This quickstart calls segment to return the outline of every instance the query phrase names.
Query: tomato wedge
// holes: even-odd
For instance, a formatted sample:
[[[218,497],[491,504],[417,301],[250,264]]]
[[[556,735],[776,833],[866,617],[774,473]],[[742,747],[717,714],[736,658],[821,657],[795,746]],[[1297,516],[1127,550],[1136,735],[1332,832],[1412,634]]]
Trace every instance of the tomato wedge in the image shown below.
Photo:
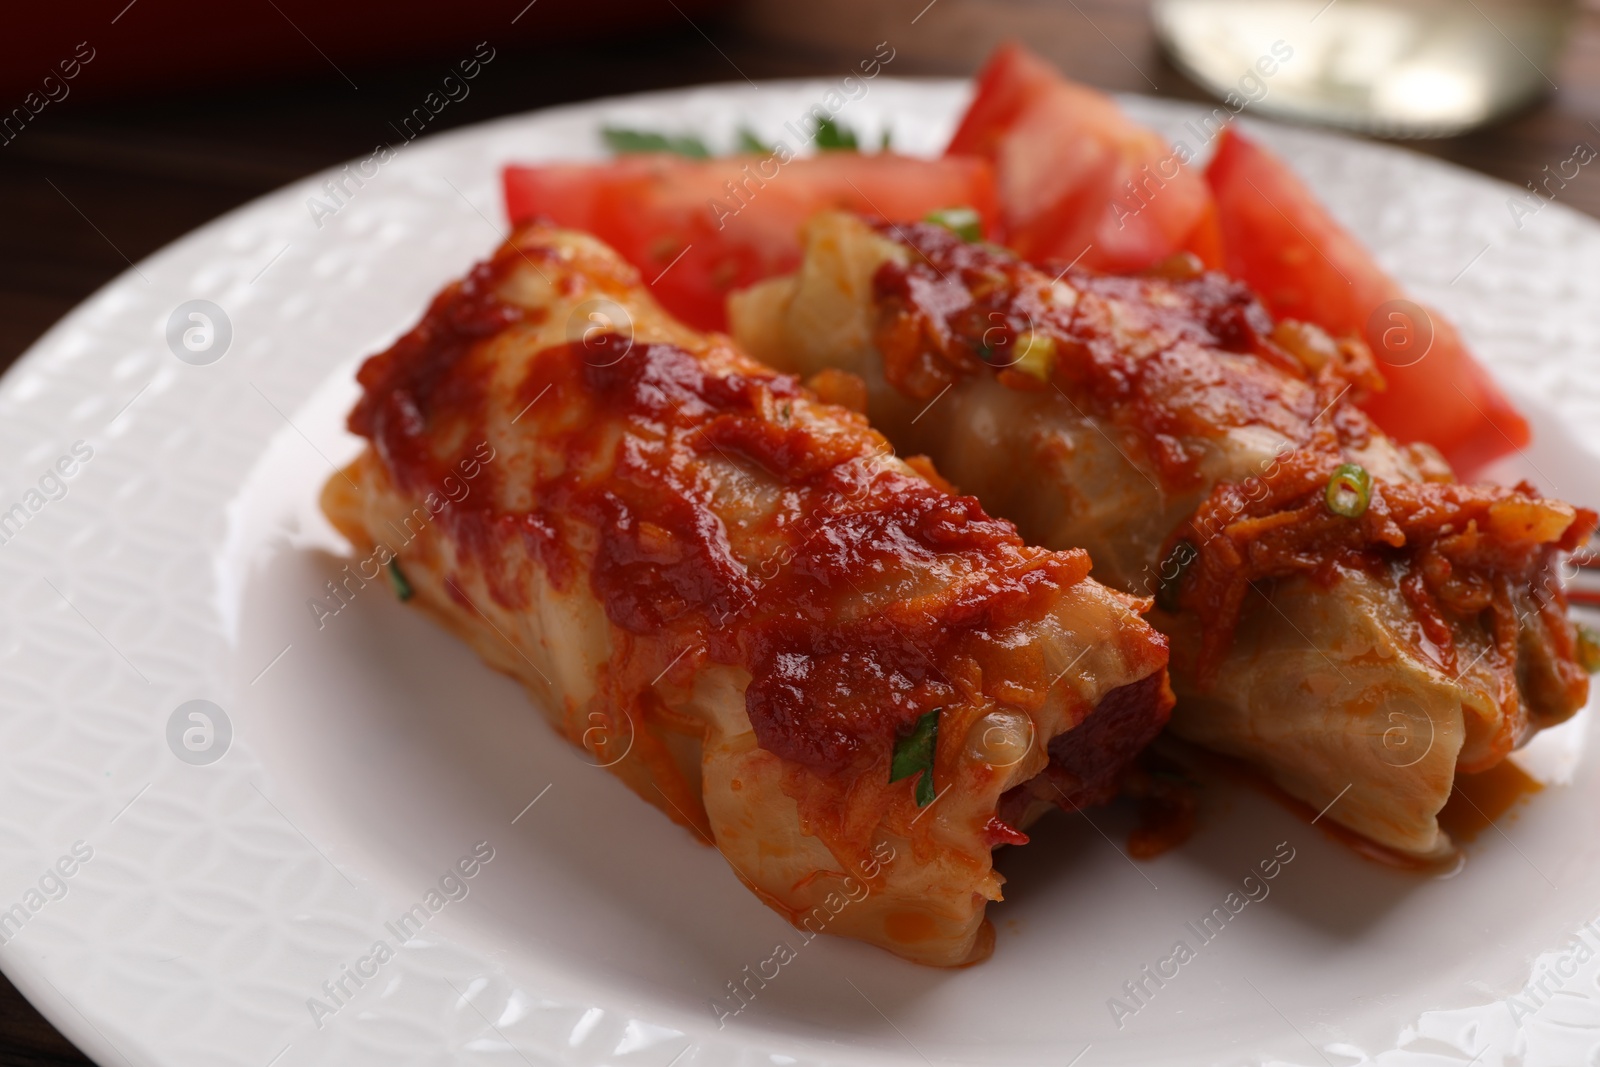
[[[997,50],[978,76],[976,94],[948,147],[948,156],[975,155],[995,164],[1005,243],[1029,261],[1060,260],[1109,271],[1141,270],[1187,247],[1204,258],[1215,253],[1215,240],[1207,240],[1211,198],[1203,177],[1157,134],[1130,121],[1107,95],[1070,81],[1020,45],[1009,41]]]
[[[1363,336],[1377,357],[1389,387],[1362,405],[1384,430],[1401,441],[1425,441],[1439,448],[1463,477],[1492,460],[1521,448],[1530,440],[1529,427],[1484,368],[1476,362],[1449,321],[1406,300],[1403,288],[1377,265],[1367,251],[1333,219],[1286,163],[1229,127],[1205,173],[1216,200],[1226,270],[1256,289],[1275,316],[1311,321],[1338,336]]]
[[[731,291],[795,269],[801,258],[799,230],[818,210],[839,209],[896,221],[919,219],[937,209],[963,205],[978,211],[986,234],[993,231],[996,211],[993,175],[988,162],[970,157],[928,160],[886,153],[830,152],[780,163],[784,150],[778,153],[703,160],[666,155],[629,155],[607,163],[510,166],[503,172],[507,212],[514,225],[540,218],[595,234],[639,269],[661,303],[684,322],[701,329],[726,329],[725,296]]]

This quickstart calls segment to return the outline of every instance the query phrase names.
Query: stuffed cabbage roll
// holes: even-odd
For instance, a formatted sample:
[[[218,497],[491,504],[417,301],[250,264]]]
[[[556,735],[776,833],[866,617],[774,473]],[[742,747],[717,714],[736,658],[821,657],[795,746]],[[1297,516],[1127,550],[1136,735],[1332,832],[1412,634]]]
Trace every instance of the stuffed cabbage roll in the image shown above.
[[[1025,825],[1051,804],[1071,808],[1107,800],[1128,760],[1164,726],[1170,707],[1165,638],[1139,617],[1143,602],[1091,580],[1086,553],[1032,548],[970,497],[954,495],[924,460],[901,461],[862,416],[751,360],[724,336],[700,334],[669,319],[615,252],[580,233],[529,227],[436,298],[421,323],[358,372],[363,394],[348,423],[370,446],[324,488],[323,509],[363,555],[389,568],[397,590],[526,687],[560,732],[670,817],[717,847],[749,889],[799,927],[860,938],[925,964],[956,965],[984,957],[993,942],[984,907],[1002,893],[990,856],[997,844],[1026,842]]]
[[[1087,548],[1099,581],[1157,599],[1152,621],[1172,638],[1173,730],[1186,739],[1253,764],[1286,791],[1348,828],[1407,857],[1440,858],[1452,848],[1436,819],[1458,773],[1488,769],[1540,728],[1565,720],[1586,701],[1587,684],[1555,564],[1595,528],[1595,514],[1518,487],[1458,484],[1435,449],[1391,441],[1352,402],[1383,383],[1366,348],[1296,322],[1274,323],[1248,289],[1182,256],[1138,277],[1039,268],[930,223],[873,226],[845,214],[825,214],[810,222],[799,272],[734,295],[729,312],[738,342],[774,367],[810,375],[826,367],[860,376],[873,422],[901,449],[928,453],[943,473],[1036,544]]]

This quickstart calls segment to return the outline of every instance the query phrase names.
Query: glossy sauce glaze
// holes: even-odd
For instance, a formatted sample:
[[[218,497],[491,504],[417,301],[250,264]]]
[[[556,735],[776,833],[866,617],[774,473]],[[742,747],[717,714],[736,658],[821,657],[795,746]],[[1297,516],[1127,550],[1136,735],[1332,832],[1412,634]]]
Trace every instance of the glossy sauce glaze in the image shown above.
[[[1004,383],[1017,389],[1055,389],[1125,433],[1172,490],[1197,484],[1202,453],[1193,439],[1216,436],[1230,427],[1266,424],[1288,435],[1317,413],[1315,389],[1294,374],[1261,374],[1260,365],[1297,370],[1296,360],[1271,339],[1274,324],[1248,288],[1219,274],[1117,276],[1066,269],[1054,278],[996,246],[967,242],[942,227],[920,223],[878,228],[914,252],[907,262],[885,261],[874,278],[874,291],[883,313],[876,340],[889,382],[906,396],[927,400],[961,376],[996,372]],[[1056,355],[1048,375],[1027,374],[1018,369],[1027,336],[1049,337]]]
[[[870,463],[881,444],[870,431],[822,436],[795,421],[791,408],[803,390],[788,376],[711,375],[693,355],[669,345],[639,345],[620,358],[626,340],[613,335],[541,357],[523,392],[573,397],[639,427],[609,484],[590,487],[560,474],[537,485],[536,495],[551,512],[587,515],[602,534],[590,579],[613,624],[636,634],[654,634],[665,628],[692,628],[713,662],[748,665],[753,679],[746,693],[746,711],[764,749],[821,772],[841,771],[866,747],[880,750],[921,715],[957,697],[961,681],[988,687],[990,697],[1025,703],[1042,698],[1037,672],[1019,669],[1013,676],[963,679],[956,672],[1001,631],[1041,613],[1044,600],[1087,577],[1089,561],[1083,552],[1050,553],[1026,549],[1010,525],[988,517],[973,498],[950,496],[924,481]],[[765,515],[762,529],[742,531],[776,545],[774,563],[753,573],[734,552],[695,471],[661,463],[642,442],[668,428],[687,435],[696,450],[753,467],[782,486],[794,503]],[[914,597],[920,592],[913,569],[952,559],[994,570],[990,582],[938,594],[907,612],[878,612],[853,620],[838,609],[867,589],[902,588]],[[556,447],[583,452],[608,446],[580,426]]]
[[[1491,637],[1501,703],[1517,706],[1518,637],[1525,622],[1537,627],[1552,666],[1537,703],[1566,708],[1581,706],[1587,686],[1556,565],[1560,554],[1580,547],[1597,525],[1596,512],[1541,497],[1531,486],[1462,485],[1436,462],[1417,480],[1374,479],[1360,514],[1336,514],[1326,501],[1330,477],[1376,445],[1393,447],[1354,402],[1384,384],[1365,346],[1294,323],[1275,323],[1246,286],[1180,259],[1135,277],[1068,269],[1053,277],[994,246],[967,242],[940,226],[879,226],[913,254],[880,265],[873,282],[881,316],[876,338],[888,382],[909,397],[931,396],[963,376],[991,372],[1012,389],[1058,391],[1064,401],[1101,419],[1171,492],[1198,484],[1208,445],[1235,428],[1265,427],[1285,439],[1275,458],[1246,487],[1221,481],[1166,541],[1163,557],[1176,563],[1167,605],[1205,620],[1197,674],[1204,684],[1230,649],[1246,596],[1254,585],[1302,575],[1329,588],[1352,568],[1383,575],[1398,567],[1400,588],[1415,619],[1416,649],[1453,678],[1463,666],[1456,656],[1456,627],[1483,621]],[[1521,740],[1526,721],[1511,716],[1498,756]],[[1021,371],[1029,347],[1049,355]]]
[[[591,236],[533,225],[434,301],[422,322],[359,371],[363,394],[349,424],[372,445],[323,487],[323,510],[352,543],[404,574],[411,602],[467,641],[490,664],[522,682],[558,731],[650,804],[718,849],[759,898],[795,925],[858,938],[919,962],[954,967],[984,958],[994,942],[984,912],[1003,893],[992,850],[1027,840],[1022,830],[1049,805],[1107,796],[1130,754],[1163,727],[1172,706],[1165,639],[1139,616],[1148,604],[1093,581],[1084,552],[1035,549],[916,459],[902,461],[860,415],[821,397],[861,404],[859,380],[821,374],[813,390],[752,360],[724,337],[687,328],[664,313],[635,270]],[[1036,777],[1054,794],[1010,810],[1001,798]]]
[[[797,382],[746,360],[737,372],[715,367],[680,347],[603,333],[538,353],[515,395],[516,408],[539,401],[539,426],[541,462],[517,491],[530,505],[507,510],[503,485],[443,514],[454,540],[489,565],[491,594],[503,607],[526,608],[526,576],[492,566],[510,544],[528,548],[556,583],[587,581],[617,629],[691,650],[673,672],[684,677],[701,661],[744,666],[752,676],[744,700],[761,747],[822,775],[887,761],[892,741],[923,714],[955,700],[988,700],[1026,709],[1038,708],[1053,680],[1033,650],[1008,648],[1005,632],[1043,614],[1050,599],[1087,578],[1090,564],[1084,553],[1026,547],[1010,523],[989,517],[973,497],[956,496],[888,461],[889,445],[855,413],[834,407],[819,421],[817,397]],[[490,361],[484,343],[521,325],[528,312],[496,299],[496,287],[526,256],[504,251],[438,296],[419,326],[361,368],[364,397],[350,418],[351,430],[371,439],[399,485],[419,491],[433,485],[471,445],[486,416]],[[712,457],[750,472],[769,497],[757,524],[730,532],[701,461]],[[1158,673],[1156,687],[1143,686],[1121,732],[1146,738],[1160,728],[1170,698]],[[1164,662],[1165,638],[1145,630],[1149,658]],[[1096,750],[1120,768],[1128,744]],[[484,472],[490,482],[507,477],[503,463]],[[1096,767],[1092,793],[1104,794],[1103,769]],[[930,571],[957,579],[929,584]]]

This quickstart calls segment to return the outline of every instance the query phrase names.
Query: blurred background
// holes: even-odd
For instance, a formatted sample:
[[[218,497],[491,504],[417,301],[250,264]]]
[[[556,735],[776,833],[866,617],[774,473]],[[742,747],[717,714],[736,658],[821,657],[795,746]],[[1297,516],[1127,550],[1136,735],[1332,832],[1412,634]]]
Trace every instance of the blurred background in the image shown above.
[[[1323,122],[1406,141],[1409,147],[1523,186],[1585,144],[1600,147],[1600,0],[805,0],[460,0],[347,0],[336,6],[305,0],[83,0],[6,12],[0,55],[0,367],[9,364],[71,307],[142,258],[215,216],[308,173],[370,153],[459,60],[484,42],[496,57],[428,129],[430,133],[525,110],[601,96],[700,83],[844,73],[883,39],[894,43],[896,75],[969,76],[998,41],[1015,36],[1080,80],[1106,89],[1208,101],[1225,94],[1283,24],[1298,25],[1296,81],[1281,80],[1253,112]],[[0,979],[0,1067],[88,1063]],[[1560,191],[1563,203],[1600,217],[1600,180],[1585,170]]]

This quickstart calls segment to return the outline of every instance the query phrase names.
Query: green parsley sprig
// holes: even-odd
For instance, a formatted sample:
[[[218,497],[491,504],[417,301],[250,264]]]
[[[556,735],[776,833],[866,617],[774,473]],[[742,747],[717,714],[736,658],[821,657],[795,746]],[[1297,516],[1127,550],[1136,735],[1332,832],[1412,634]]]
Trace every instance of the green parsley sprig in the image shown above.
[[[892,757],[889,780],[891,784],[915,775],[920,775],[915,786],[915,798],[919,808],[925,807],[935,799],[934,770],[940,712],[942,708],[936,708],[919,717],[910,733],[896,740]]]

